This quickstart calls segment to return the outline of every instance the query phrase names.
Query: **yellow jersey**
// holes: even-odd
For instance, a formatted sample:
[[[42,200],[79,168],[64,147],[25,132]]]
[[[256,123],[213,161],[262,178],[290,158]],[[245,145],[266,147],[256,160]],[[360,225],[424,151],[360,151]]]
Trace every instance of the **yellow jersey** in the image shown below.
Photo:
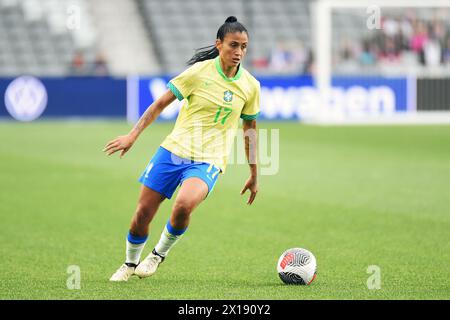
[[[260,96],[260,83],[246,70],[240,65],[237,74],[232,78],[226,77],[220,65],[218,58],[197,62],[176,77],[170,80],[167,86],[180,101],[185,99],[172,132],[166,137],[161,146],[180,157],[200,162],[206,162],[215,166],[225,172],[227,162],[234,140],[239,123],[239,118],[246,120],[256,119],[260,110],[259,102]]]

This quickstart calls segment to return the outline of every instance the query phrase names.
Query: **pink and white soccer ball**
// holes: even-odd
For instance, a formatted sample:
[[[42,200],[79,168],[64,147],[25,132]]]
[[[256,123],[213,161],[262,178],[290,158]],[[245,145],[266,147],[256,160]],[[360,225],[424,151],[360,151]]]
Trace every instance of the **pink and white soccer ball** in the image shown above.
[[[277,264],[277,270],[280,278],[285,284],[289,284],[308,285],[316,278],[317,270],[317,265],[315,256],[309,251],[305,249],[301,248],[292,248],[285,251],[280,257]]]

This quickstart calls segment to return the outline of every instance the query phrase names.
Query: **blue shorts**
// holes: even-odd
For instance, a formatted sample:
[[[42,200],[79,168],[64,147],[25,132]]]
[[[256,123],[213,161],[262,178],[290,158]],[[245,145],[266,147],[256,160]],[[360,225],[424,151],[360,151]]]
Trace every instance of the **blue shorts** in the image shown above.
[[[185,179],[192,177],[197,177],[203,180],[208,185],[208,194],[212,191],[217,180],[218,176],[221,171],[219,168],[211,164],[203,162],[197,162],[177,156],[166,149],[160,146],[138,181],[146,186],[170,199],[178,186],[182,184]]]

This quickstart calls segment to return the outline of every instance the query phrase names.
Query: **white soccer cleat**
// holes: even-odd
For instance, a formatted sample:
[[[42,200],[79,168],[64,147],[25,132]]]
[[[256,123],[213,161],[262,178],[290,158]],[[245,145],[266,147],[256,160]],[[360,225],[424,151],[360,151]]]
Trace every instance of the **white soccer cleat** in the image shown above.
[[[124,264],[111,276],[110,281],[114,281],[118,282],[123,281],[128,281],[128,280],[135,272],[135,267],[131,267],[126,265],[127,264]]]
[[[136,268],[134,272],[139,278],[143,278],[148,277],[154,274],[156,271],[160,263],[163,262],[164,258],[156,253],[154,249]]]

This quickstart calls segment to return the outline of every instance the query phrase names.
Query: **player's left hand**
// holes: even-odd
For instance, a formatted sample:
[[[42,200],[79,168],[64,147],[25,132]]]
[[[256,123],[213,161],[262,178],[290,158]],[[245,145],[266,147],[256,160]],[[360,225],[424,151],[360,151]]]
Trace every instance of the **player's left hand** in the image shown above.
[[[245,185],[240,194],[242,195],[247,191],[245,190],[250,190],[251,193],[247,202],[248,205],[251,205],[253,202],[255,198],[258,191],[257,177],[250,176],[248,180],[246,181]]]

